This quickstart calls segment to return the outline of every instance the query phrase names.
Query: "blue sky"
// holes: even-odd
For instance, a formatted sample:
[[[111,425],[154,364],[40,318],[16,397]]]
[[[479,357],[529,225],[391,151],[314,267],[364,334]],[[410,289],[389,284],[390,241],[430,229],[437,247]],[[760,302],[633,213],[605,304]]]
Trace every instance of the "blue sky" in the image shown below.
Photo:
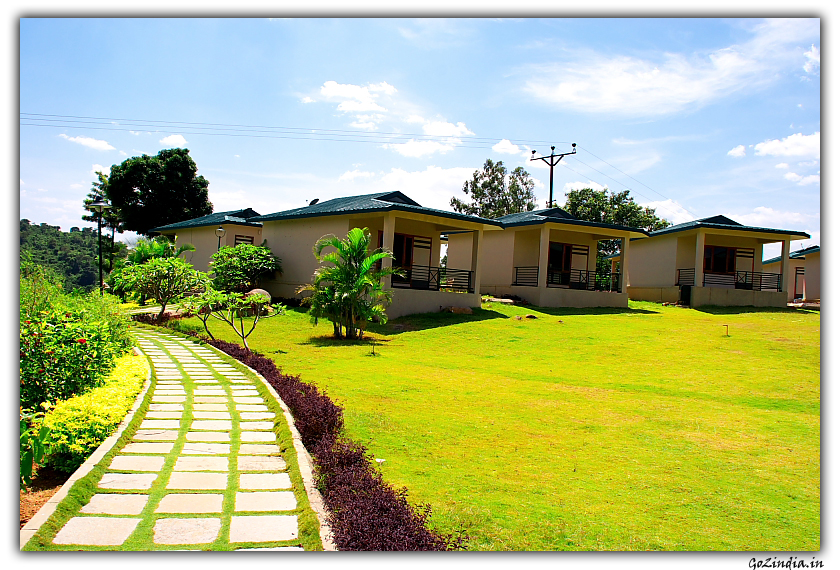
[[[819,19],[437,19],[20,19],[20,217],[63,227],[81,226],[82,204],[97,171],[127,158],[175,146],[186,147],[209,183],[210,197],[217,211],[251,207],[263,214],[303,206],[308,200],[399,189],[426,206],[447,209],[451,196],[465,197],[460,187],[487,158],[502,160],[509,169],[522,165],[534,176],[540,208],[548,198],[549,171],[542,162],[530,162],[531,149],[547,155],[552,144],[565,153],[577,142],[578,153],[555,168],[554,195],[561,204],[566,190],[583,187],[630,189],[636,201],[656,207],[658,214],[676,223],[722,213],[748,225],[807,231],[813,238],[794,243],[793,249],[820,242],[820,25]],[[766,247],[764,257],[778,255],[778,248]]]

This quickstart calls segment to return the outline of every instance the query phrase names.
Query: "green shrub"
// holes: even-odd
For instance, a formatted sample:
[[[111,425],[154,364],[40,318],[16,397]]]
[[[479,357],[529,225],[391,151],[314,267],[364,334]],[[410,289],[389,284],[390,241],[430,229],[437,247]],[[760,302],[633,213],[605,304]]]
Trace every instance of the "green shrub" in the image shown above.
[[[105,380],[104,384],[84,394],[59,403],[45,418],[43,423],[50,431],[50,450],[46,460],[48,464],[61,471],[72,473],[87,459],[104,440],[112,434],[131,408],[147,376],[148,370],[145,358],[129,354],[118,358],[116,369]]]
[[[281,260],[275,256],[268,247],[258,246],[250,244],[239,244],[233,247],[227,246],[222,248],[216,253],[212,255],[211,270],[213,277],[213,287],[218,290],[229,292],[246,292],[258,287],[262,278],[269,277],[277,273],[282,274]]]

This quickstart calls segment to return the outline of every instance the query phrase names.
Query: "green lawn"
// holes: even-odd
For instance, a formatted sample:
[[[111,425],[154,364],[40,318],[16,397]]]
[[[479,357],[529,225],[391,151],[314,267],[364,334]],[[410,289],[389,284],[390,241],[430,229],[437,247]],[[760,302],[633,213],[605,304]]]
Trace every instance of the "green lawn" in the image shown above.
[[[800,310],[722,309],[695,310],[631,302],[630,310],[543,309],[490,304],[473,315],[433,314],[403,318],[373,329],[377,342],[375,357],[369,344],[332,341],[329,322],[313,327],[301,309],[261,324],[249,341],[253,348],[273,358],[283,369],[321,387],[344,408],[347,435],[369,447],[389,483],[409,488],[411,501],[431,504],[435,528],[445,532],[464,529],[472,550],[812,550],[820,549],[820,313]],[[216,336],[235,342],[234,334],[216,326]]]

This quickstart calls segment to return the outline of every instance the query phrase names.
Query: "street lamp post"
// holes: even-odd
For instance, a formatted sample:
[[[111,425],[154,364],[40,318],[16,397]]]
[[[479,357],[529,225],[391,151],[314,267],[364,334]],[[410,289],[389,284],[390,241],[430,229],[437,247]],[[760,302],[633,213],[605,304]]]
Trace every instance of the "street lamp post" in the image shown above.
[[[226,232],[226,231],[221,225],[215,230],[215,234],[218,238],[218,242],[217,251],[221,250],[220,249],[221,243],[221,239],[225,236]]]
[[[103,267],[102,266],[102,231],[101,233],[103,215],[103,211],[112,207],[112,206],[103,200],[99,200],[88,205],[87,209],[97,212],[98,231],[99,267],[99,283],[100,295],[104,295]]]

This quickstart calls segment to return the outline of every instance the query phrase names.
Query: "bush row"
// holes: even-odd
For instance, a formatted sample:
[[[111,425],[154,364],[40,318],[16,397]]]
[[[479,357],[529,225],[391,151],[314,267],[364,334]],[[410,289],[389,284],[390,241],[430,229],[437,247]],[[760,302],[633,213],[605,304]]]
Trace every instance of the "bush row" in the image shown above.
[[[76,396],[58,404],[51,412],[47,413],[43,421],[50,431],[50,448],[46,463],[61,471],[73,473],[117,427],[131,408],[146,378],[147,372],[147,364],[145,358],[128,354],[119,358],[115,370],[107,377],[102,385],[80,396]]]
[[[315,387],[301,381],[300,377],[282,374],[272,360],[235,344],[217,340],[208,340],[209,344],[223,351],[255,370],[264,377],[290,409],[303,442],[314,458],[321,491],[330,514],[330,523],[335,544],[340,550],[387,551],[455,550],[463,548],[463,538],[437,534],[425,527],[430,511],[430,506],[415,507],[408,502],[406,488],[396,490],[387,484],[374,466],[373,458],[364,447],[339,437],[343,424],[343,410]]]

